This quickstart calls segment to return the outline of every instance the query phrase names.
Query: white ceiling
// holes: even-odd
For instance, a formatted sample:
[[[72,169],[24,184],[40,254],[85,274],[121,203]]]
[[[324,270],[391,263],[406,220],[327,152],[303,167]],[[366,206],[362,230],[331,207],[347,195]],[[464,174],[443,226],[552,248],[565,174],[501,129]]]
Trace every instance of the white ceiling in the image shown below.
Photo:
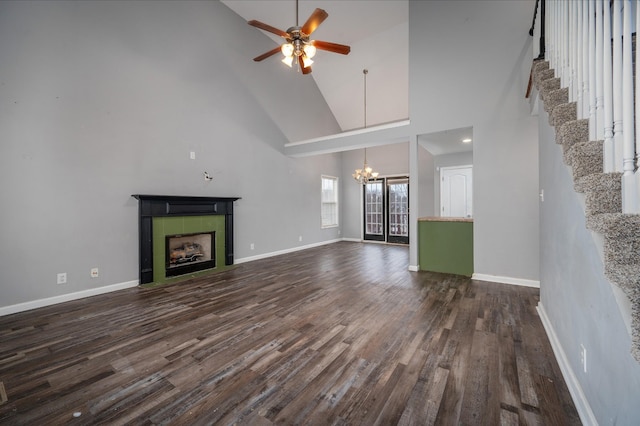
[[[474,150],[472,142],[468,143],[462,141],[466,139],[471,139],[473,142],[473,132],[471,127],[466,127],[464,128],[452,129],[444,131],[421,135],[418,138],[418,142],[434,156],[448,154],[470,151]]]
[[[291,72],[293,78],[313,78],[343,131],[361,128],[365,125],[364,84],[363,69],[367,69],[366,118],[367,127],[409,118],[408,57],[408,0],[299,0],[299,26],[303,25],[315,8],[325,9],[329,16],[312,35],[313,39],[351,45],[350,55],[342,55],[319,50],[314,58],[313,72],[306,76],[280,62],[280,55],[275,55],[260,62],[251,62],[255,67],[279,67],[284,72]],[[296,24],[296,0],[220,0],[228,7],[247,21],[254,19],[285,31]],[[459,143],[458,133],[441,132],[435,138],[422,138],[423,141],[440,141],[438,150],[446,149],[447,144],[445,138],[449,137]],[[282,37],[252,27],[274,41],[274,47],[282,42]],[[256,57],[265,52],[261,49],[253,52]]]
[[[364,127],[364,92],[363,69],[368,69],[367,82],[367,126],[408,118],[408,0],[379,1],[345,0],[339,1],[317,0],[300,0],[299,5],[299,26],[303,25],[315,8],[325,9],[329,16],[312,35],[312,39],[334,42],[352,46],[349,56],[319,50],[314,59],[313,72],[305,77],[294,68],[291,78],[313,78],[343,131]],[[246,20],[255,19],[285,31],[296,23],[296,4],[294,0],[222,0],[224,4]],[[284,73],[292,71],[280,62],[281,56],[275,55],[261,62],[251,62],[255,67],[279,67]],[[272,38],[275,46],[282,43],[282,37],[257,29],[251,29]],[[265,52],[261,49],[254,52],[256,57]]]

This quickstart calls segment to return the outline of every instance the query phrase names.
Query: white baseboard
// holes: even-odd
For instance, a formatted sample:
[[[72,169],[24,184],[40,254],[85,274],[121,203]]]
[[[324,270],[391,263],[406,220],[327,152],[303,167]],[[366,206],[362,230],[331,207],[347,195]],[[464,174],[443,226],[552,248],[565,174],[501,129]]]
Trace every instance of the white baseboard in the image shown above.
[[[420,270],[419,265],[409,265],[408,270],[412,272],[418,272]]]
[[[555,332],[552,324],[546,313],[542,302],[539,302],[537,308],[538,313],[551,345],[556,359],[558,363],[565,381],[577,410],[582,423],[587,426],[597,426],[598,423],[587,399],[574,372],[569,363],[567,357]]]
[[[124,289],[136,287],[140,281],[136,280],[126,282],[100,287],[80,291],[47,298],[35,300],[8,306],[0,307],[0,316],[2,316],[25,311],[83,298],[111,292]]]
[[[356,242],[363,242],[363,240],[362,239],[354,238],[342,238],[341,241]]]
[[[477,280],[493,282],[507,284],[523,286],[527,287],[540,288],[540,282],[536,280],[532,280],[517,278],[491,275],[474,273],[472,275],[472,279]]]
[[[236,259],[234,259],[234,264],[239,264],[248,262],[267,258],[280,255],[299,251],[330,244],[335,243],[340,241],[344,241],[344,239],[335,239],[316,243],[314,243],[296,247],[262,254]]]

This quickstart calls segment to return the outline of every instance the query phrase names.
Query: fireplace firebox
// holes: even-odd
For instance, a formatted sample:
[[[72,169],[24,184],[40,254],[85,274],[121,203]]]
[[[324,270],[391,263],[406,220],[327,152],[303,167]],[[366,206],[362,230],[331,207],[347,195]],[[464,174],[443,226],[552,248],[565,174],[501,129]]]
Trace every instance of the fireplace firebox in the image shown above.
[[[209,269],[223,265],[234,265],[233,224],[233,204],[240,197],[201,197],[135,194],[131,195],[138,200],[139,222],[139,284],[162,282],[166,278]]]
[[[202,233],[167,235],[165,237],[165,275],[168,277],[186,274],[216,267],[215,244],[215,232],[202,232]]]

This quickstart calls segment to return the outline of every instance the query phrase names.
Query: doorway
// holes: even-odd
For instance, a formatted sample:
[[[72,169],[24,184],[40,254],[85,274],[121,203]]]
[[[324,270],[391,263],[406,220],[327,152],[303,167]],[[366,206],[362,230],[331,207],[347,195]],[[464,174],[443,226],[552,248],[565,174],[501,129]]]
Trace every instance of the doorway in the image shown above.
[[[472,196],[473,182],[472,165],[448,167],[440,167],[440,192],[441,216],[446,217],[462,217],[471,218],[473,214],[473,196]]]
[[[405,244],[409,244],[409,181],[407,176],[384,178],[371,181],[364,185],[364,236],[364,240],[377,241]]]

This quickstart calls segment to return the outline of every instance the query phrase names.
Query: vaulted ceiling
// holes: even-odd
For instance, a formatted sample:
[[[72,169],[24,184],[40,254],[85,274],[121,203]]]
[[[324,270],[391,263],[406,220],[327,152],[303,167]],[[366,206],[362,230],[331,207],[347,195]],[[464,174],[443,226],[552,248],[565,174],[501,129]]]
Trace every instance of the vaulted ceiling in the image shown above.
[[[408,118],[408,0],[380,0],[376,1],[348,0],[333,1],[325,0],[300,0],[299,5],[299,26],[303,25],[315,8],[325,9],[329,16],[312,35],[312,39],[321,40],[350,45],[352,50],[348,56],[319,50],[314,59],[313,72],[303,76],[295,67],[290,69],[280,61],[282,55],[275,55],[261,62],[251,62],[254,67],[275,67],[292,74],[290,78],[310,78],[314,80],[343,131],[364,127],[364,90],[363,69],[368,69],[367,82],[367,126]],[[255,19],[285,31],[296,24],[296,2],[292,0],[221,0],[224,4],[246,20]],[[254,29],[274,39],[274,47],[282,42],[282,38],[258,29]],[[265,53],[260,49],[256,49],[255,56]]]
[[[312,39],[321,40],[350,45],[352,50],[347,56],[319,50],[314,59],[313,72],[303,76],[296,67],[289,68],[280,61],[281,55],[277,54],[260,62],[251,62],[250,66],[278,68],[284,73],[291,73],[291,78],[313,78],[342,130],[346,131],[365,127],[364,78],[362,69],[367,69],[366,106],[366,122],[367,126],[409,119],[409,31],[408,24],[409,0],[300,0],[298,4],[298,22],[301,27],[316,8],[324,9],[329,16],[312,35]],[[285,31],[296,24],[296,0],[220,0],[228,7],[247,21],[254,19]],[[420,143],[436,155],[471,150],[471,145],[461,144],[462,137],[471,137],[472,129],[464,128],[419,137]],[[274,48],[284,40],[275,34],[252,28],[272,39]],[[254,57],[264,53],[264,49],[256,48]],[[295,94],[283,94],[283,96],[295,96]]]

